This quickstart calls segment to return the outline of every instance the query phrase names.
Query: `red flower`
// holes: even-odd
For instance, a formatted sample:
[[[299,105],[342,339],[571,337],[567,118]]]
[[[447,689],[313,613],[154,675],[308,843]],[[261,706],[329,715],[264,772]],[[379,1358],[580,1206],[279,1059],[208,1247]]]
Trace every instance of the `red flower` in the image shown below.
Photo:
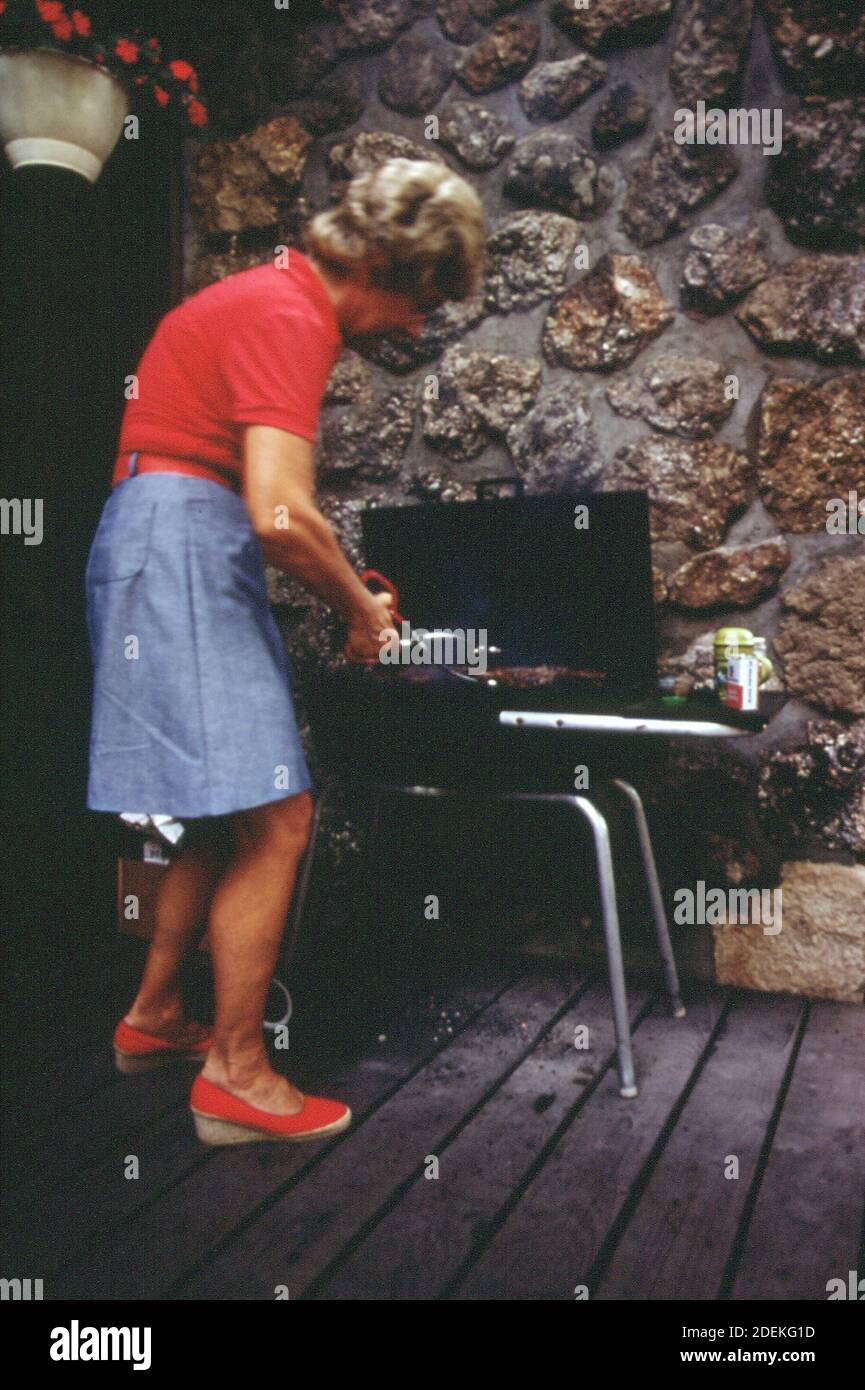
[[[131,65],[137,62],[139,57],[139,50],[137,46],[127,39],[119,39],[115,47],[115,53],[126,65]]]
[[[91,20],[81,11],[77,9],[72,12],[71,20],[77,34],[84,36],[88,36],[91,31]]]
[[[4,12],[6,8],[6,0],[0,0],[0,15]]]
[[[104,52],[100,50],[94,54],[94,60],[98,63],[104,63],[106,56]]]
[[[169,94],[161,87],[157,84],[154,83],[153,88],[153,93],[158,105],[165,107],[169,101]]]
[[[73,33],[73,27],[72,23],[68,17],[64,16],[60,19],[52,24],[52,33],[57,39],[65,41],[70,39]]]
[[[169,70],[178,80],[187,82],[190,89],[193,93],[198,92],[199,88],[199,81],[196,73],[194,69],[189,63],[184,60],[174,60],[168,64]]]
[[[195,126],[204,126],[207,122],[207,111],[203,104],[199,101],[193,99],[188,104],[187,110],[190,123]]]
[[[59,21],[65,17],[62,4],[57,0],[36,0],[36,6],[41,18],[47,23],[53,23]]]

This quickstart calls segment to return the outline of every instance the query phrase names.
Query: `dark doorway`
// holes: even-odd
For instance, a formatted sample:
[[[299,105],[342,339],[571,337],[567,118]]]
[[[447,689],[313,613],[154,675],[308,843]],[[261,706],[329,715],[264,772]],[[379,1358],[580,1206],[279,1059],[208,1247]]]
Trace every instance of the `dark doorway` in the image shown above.
[[[177,136],[142,122],[139,140],[121,139],[95,186],[64,170],[36,166],[12,173],[4,158],[0,172],[0,420],[3,497],[43,500],[43,542],[25,545],[21,536],[3,535],[3,684],[7,714],[2,835],[12,866],[5,876],[8,903],[2,941],[4,1063],[7,1086],[27,1073],[28,1057],[66,1045],[79,1029],[100,1028],[110,1007],[114,884],[112,826],[85,810],[90,668],[83,600],[83,576],[89,542],[108,489],[126,382],[160,316],[181,297],[181,150]]]

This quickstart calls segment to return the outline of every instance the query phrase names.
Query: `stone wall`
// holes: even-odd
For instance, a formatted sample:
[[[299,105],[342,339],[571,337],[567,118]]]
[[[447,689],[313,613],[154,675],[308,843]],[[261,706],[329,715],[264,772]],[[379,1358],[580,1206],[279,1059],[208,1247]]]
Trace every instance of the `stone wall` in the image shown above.
[[[241,5],[213,4],[229,30],[247,35],[224,74],[210,56],[223,130],[189,152],[188,290],[297,244],[300,227],[352,174],[397,153],[442,160],[468,177],[481,194],[490,224],[487,276],[474,300],[438,311],[418,343],[387,342],[368,361],[347,353],[330,385],[318,452],[322,506],[358,563],[358,511],[370,503],[471,497],[474,479],[520,474],[528,491],[641,486],[650,492],[663,669],[699,686],[711,678],[707,635],[727,622],[766,634],[787,705],[763,735],[719,750],[674,752],[663,785],[652,789],[667,884],[783,885],[790,899],[789,919],[777,937],[747,926],[716,927],[715,962],[721,980],[862,1001],[865,990],[865,39],[865,5],[825,0],[553,0],[334,0],[269,17],[264,35]],[[772,155],[755,143],[675,143],[676,111],[699,103],[756,112],[771,145],[773,112],[784,112],[780,149]],[[284,577],[272,575],[272,589],[297,665],[319,661],[335,648],[330,615]],[[861,502],[861,526],[829,532],[827,504]],[[438,400],[422,396],[430,373],[438,380]]]

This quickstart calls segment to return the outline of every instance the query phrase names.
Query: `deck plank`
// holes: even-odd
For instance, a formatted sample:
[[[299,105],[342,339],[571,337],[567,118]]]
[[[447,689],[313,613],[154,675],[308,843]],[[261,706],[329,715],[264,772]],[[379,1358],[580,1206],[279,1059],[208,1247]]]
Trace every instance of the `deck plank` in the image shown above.
[[[804,1004],[798,999],[752,995],[739,996],[679,1118],[604,1274],[590,1294],[600,1300],[717,1300],[727,1264],[798,1035]],[[738,1178],[725,1176],[729,1156],[738,1159]]]
[[[865,1277],[860,1246],[865,1185],[865,1009],[858,1005],[818,1002],[813,1004],[731,1291],[733,1299],[826,1300],[829,1279],[847,1279],[850,1269]]]
[[[107,1194],[101,1182],[107,1169],[115,1167],[130,1196],[137,1184],[122,1177],[126,1155],[143,1156],[155,1126],[158,1130],[186,1100],[197,1069],[195,1063],[183,1063],[132,1078],[119,1078],[119,1084],[101,1090],[81,1104],[58,1116],[57,1132],[48,1138],[31,1139],[19,1156],[21,1179],[17,1186],[15,1222],[33,1263],[48,1272],[69,1256],[74,1223],[89,1229],[96,1211],[102,1208]]]
[[[689,999],[686,1018],[674,1019],[655,1011],[635,1030],[634,1051],[640,1092],[636,1100],[622,1100],[615,1073],[608,1073],[568,1127],[537,1176],[523,1193],[492,1241],[450,1296],[462,1299],[555,1300],[573,1298],[576,1286],[586,1284],[595,1260],[608,1233],[657,1143],[661,1142],[697,1064],[711,1046],[713,1033],[723,1016],[726,996],[715,990]]]
[[[422,1170],[426,1157],[444,1150],[452,1133],[516,1067],[550,1025],[554,1015],[573,1000],[581,978],[572,973],[526,977],[501,997],[437,1059],[419,1072],[390,1101],[357,1128],[350,1142],[332,1151],[323,1162],[238,1237],[183,1290],[183,1297],[199,1299],[273,1299],[276,1286],[286,1285],[295,1300],[377,1213],[395,1200],[395,1194]]]
[[[615,1041],[607,986],[596,985],[580,998],[439,1157],[439,1176],[434,1181],[422,1175],[332,1277],[316,1285],[315,1296],[326,1299],[435,1299],[470,1254],[477,1234],[486,1230],[568,1116],[594,1082],[615,1060]],[[650,997],[646,990],[635,990],[630,1001],[632,1023],[648,1005]],[[590,1050],[574,1050],[575,1026],[588,1027]]]
[[[110,1046],[99,1048],[89,1044],[86,1051],[70,1057],[66,1063],[51,1058],[25,1081],[19,1076],[15,1078],[14,1089],[9,1087],[3,1121],[2,1165],[11,1172],[16,1169],[24,1174],[39,1167],[39,1152],[45,1148],[46,1140],[55,1145],[59,1134],[71,1129],[79,1133],[76,1116],[86,1105],[122,1082],[115,1068]],[[38,1108],[33,1105],[33,1095],[38,1092]]]
[[[40,1220],[33,1228],[28,1239],[32,1264],[50,1275],[83,1258],[88,1249],[99,1244],[210,1157],[189,1133],[188,1080],[183,1088],[183,1101],[148,1121],[145,1129],[136,1133],[131,1131],[117,1142],[113,1151],[96,1166],[82,1172],[70,1171],[45,1199]],[[126,1178],[126,1156],[135,1155],[139,1163],[138,1178]]]
[[[631,991],[639,1098],[628,1103],[619,1098],[606,982],[586,980],[576,967],[534,967],[499,960],[406,1006],[356,1047],[360,1055],[304,1087],[347,1096],[356,1114],[353,1129],[322,1146],[259,1145],[213,1151],[197,1143],[187,1110],[192,1068],[171,1068],[132,1080],[111,1075],[110,1051],[78,1056],[52,1144],[32,1132],[6,1156],[6,1172],[21,1171],[6,1235],[16,1263],[39,1269],[47,1298],[271,1300],[277,1285],[287,1285],[292,1299],[572,1299],[582,1283],[597,1300],[825,1299],[827,1280],[862,1271],[863,1202],[865,1198],[865,1010],[855,1006],[708,989],[693,990],[686,1019],[670,1020],[663,1001],[639,1013],[646,993]],[[592,1053],[573,1049],[573,1028],[589,1023]],[[123,1159],[132,1152],[141,1160],[141,1178],[126,1180]],[[741,1162],[738,1181],[724,1178],[725,1159],[734,1153]],[[299,1048],[294,1071],[322,1066]],[[438,1180],[424,1176],[429,1154],[440,1161]]]
[[[77,1192],[69,1205],[77,1214],[76,1237],[87,1236],[87,1248],[75,1248],[56,1284],[64,1297],[141,1298],[149,1287],[142,1252],[145,1248],[154,1250],[152,1285],[162,1289],[194,1265],[203,1252],[227,1236],[278,1189],[322,1155],[323,1146],[247,1146],[232,1150],[214,1150],[201,1145],[195,1136],[185,1102],[143,1137],[140,1148],[145,1187],[124,1180],[118,1152]],[[418,1000],[389,1022],[386,1040],[370,1054],[331,1073],[321,1087],[336,1094],[348,1093],[359,1119],[442,1050],[439,1013],[445,1011],[457,1029],[466,1027],[505,989],[519,969],[514,963],[510,977],[499,963],[494,969],[476,970],[463,983],[452,983],[446,990],[446,1011],[441,998]]]

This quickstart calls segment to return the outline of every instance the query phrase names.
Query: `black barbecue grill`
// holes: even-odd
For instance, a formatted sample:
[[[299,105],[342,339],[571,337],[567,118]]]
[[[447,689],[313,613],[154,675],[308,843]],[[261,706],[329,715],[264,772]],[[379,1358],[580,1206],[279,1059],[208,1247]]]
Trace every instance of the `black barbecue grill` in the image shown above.
[[[439,659],[360,666],[338,661],[305,682],[304,699],[319,760],[328,778],[375,791],[377,823],[381,794],[428,796],[462,794],[566,805],[588,821],[594,842],[612,990],[622,1095],[636,1096],[609,829],[594,794],[605,788],[624,799],[634,818],[673,1013],[684,1013],[643,804],[629,777],[644,777],[662,756],[677,716],[658,697],[648,498],[643,492],[577,493],[525,497],[520,484],[507,479],[516,496],[490,495],[502,479],[478,485],[476,501],[370,508],[361,515],[366,561],[394,584],[410,633],[401,650]],[[729,734],[760,727],[766,719],[723,712],[717,706],[683,710],[682,729]],[[290,952],[297,937],[325,789],[318,801],[312,841],[297,896]],[[415,639],[418,631],[462,635],[466,647],[451,649]],[[588,791],[573,793],[575,765],[588,767]],[[656,738],[647,720],[663,718]]]
[[[478,484],[476,502],[371,508],[361,515],[367,561],[395,583],[401,611],[414,630],[461,635],[470,658],[480,633],[484,662],[358,666],[339,661],[306,685],[305,699],[319,757],[327,770],[341,777],[472,791],[561,790],[566,764],[562,738],[519,738],[498,723],[499,711],[511,708],[630,708],[654,695],[656,684],[654,613],[646,494],[637,492],[527,496],[489,497],[494,481]],[[593,758],[604,759],[604,740],[593,740]]]

